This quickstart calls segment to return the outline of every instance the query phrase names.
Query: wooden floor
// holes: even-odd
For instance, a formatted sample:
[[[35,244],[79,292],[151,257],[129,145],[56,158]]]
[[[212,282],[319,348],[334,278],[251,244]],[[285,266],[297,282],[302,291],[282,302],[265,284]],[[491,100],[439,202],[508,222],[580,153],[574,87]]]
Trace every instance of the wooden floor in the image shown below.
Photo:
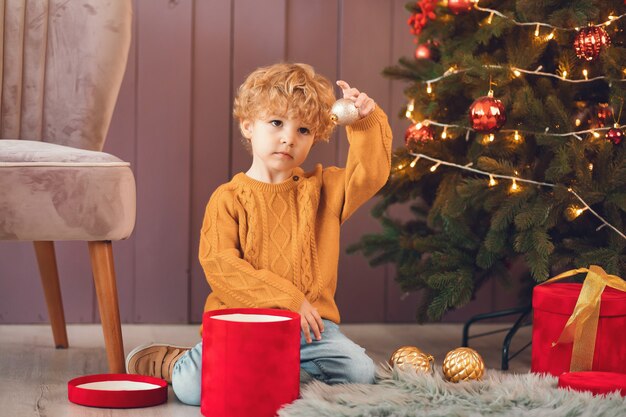
[[[68,325],[70,348],[58,350],[53,347],[50,327],[41,325],[0,325],[0,416],[75,417],[128,416],[179,417],[200,415],[199,408],[182,405],[174,396],[170,388],[168,402],[163,405],[146,409],[118,410],[89,408],[70,403],[67,399],[67,381],[78,376],[107,372],[100,325]],[[461,345],[461,324],[418,325],[414,324],[347,324],[341,326],[344,333],[366,349],[375,362],[386,361],[393,351],[402,345],[413,345],[433,355],[438,367],[447,352]],[[123,330],[126,353],[137,345],[153,341],[193,346],[198,340],[198,326],[162,325],[124,325]],[[470,345],[482,355],[488,367],[499,369],[503,332],[471,340]],[[513,359],[510,365],[510,372],[523,373],[530,369],[530,347]],[[516,351],[530,341],[530,326],[520,330],[513,343],[512,352]],[[474,325],[476,334],[506,327],[501,324]]]

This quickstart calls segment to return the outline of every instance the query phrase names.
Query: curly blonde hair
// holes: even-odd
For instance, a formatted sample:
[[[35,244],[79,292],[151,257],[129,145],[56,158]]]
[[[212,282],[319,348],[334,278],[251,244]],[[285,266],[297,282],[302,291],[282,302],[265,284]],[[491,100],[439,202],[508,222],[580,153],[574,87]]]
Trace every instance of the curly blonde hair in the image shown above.
[[[328,141],[335,126],[329,117],[331,108],[335,101],[332,84],[323,76],[316,73],[312,66],[300,63],[281,63],[259,68],[250,74],[239,88],[234,101],[233,116],[239,120],[253,120],[264,117],[270,114],[283,115],[300,119],[305,126],[309,128],[314,135],[316,141]]]

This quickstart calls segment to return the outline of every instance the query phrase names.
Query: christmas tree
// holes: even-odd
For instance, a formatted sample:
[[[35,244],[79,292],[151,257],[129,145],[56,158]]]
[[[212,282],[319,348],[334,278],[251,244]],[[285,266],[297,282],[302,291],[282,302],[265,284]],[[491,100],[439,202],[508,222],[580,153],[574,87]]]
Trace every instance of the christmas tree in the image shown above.
[[[417,44],[415,57],[402,58],[397,65],[383,70],[387,77],[408,81],[406,106],[401,116],[413,120],[406,134],[406,147],[394,152],[391,175],[372,214],[383,224],[382,233],[367,235],[349,250],[363,252],[373,265],[392,263],[396,265],[397,281],[403,290],[423,292],[417,315],[419,320],[439,320],[446,311],[465,305],[487,280],[507,277],[510,265],[522,256],[528,271],[527,288],[565,269],[598,265],[611,274],[624,276],[626,265],[624,228],[626,207],[626,168],[621,115],[626,91],[625,6],[623,1],[587,0],[526,0],[490,1],[450,0],[442,5],[431,0],[422,0],[406,5],[411,14],[409,22]],[[400,221],[389,214],[392,205],[410,205],[411,217]]]

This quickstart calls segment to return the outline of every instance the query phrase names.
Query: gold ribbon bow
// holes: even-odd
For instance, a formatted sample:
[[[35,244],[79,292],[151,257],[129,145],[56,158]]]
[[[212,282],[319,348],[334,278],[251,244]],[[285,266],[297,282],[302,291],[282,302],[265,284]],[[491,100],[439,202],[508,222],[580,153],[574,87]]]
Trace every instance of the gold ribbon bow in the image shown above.
[[[592,264],[589,269],[585,268],[574,269],[558,275],[541,284],[549,283],[581,273],[587,272],[582,288],[573,313],[567,322],[557,342],[553,343],[553,347],[559,343],[573,343],[570,367],[570,372],[590,371],[592,368],[600,308],[601,296],[606,286],[626,292],[626,282],[618,276],[608,274],[600,267]]]

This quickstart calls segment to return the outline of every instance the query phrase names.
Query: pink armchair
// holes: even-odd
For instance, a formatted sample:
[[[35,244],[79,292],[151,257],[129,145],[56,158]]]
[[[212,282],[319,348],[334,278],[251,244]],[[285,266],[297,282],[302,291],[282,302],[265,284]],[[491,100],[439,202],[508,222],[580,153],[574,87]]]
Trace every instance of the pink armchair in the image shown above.
[[[136,203],[135,181],[129,164],[102,150],[125,69],[130,42],[132,17],[131,0],[85,0],[77,1],[55,0],[3,0],[0,12],[2,60],[0,70],[0,240],[33,241],[50,318],[55,345],[68,348],[68,343],[53,242],[61,240],[82,240],[88,243],[110,372],[124,372],[124,356],[111,242],[128,238],[134,228]]]

